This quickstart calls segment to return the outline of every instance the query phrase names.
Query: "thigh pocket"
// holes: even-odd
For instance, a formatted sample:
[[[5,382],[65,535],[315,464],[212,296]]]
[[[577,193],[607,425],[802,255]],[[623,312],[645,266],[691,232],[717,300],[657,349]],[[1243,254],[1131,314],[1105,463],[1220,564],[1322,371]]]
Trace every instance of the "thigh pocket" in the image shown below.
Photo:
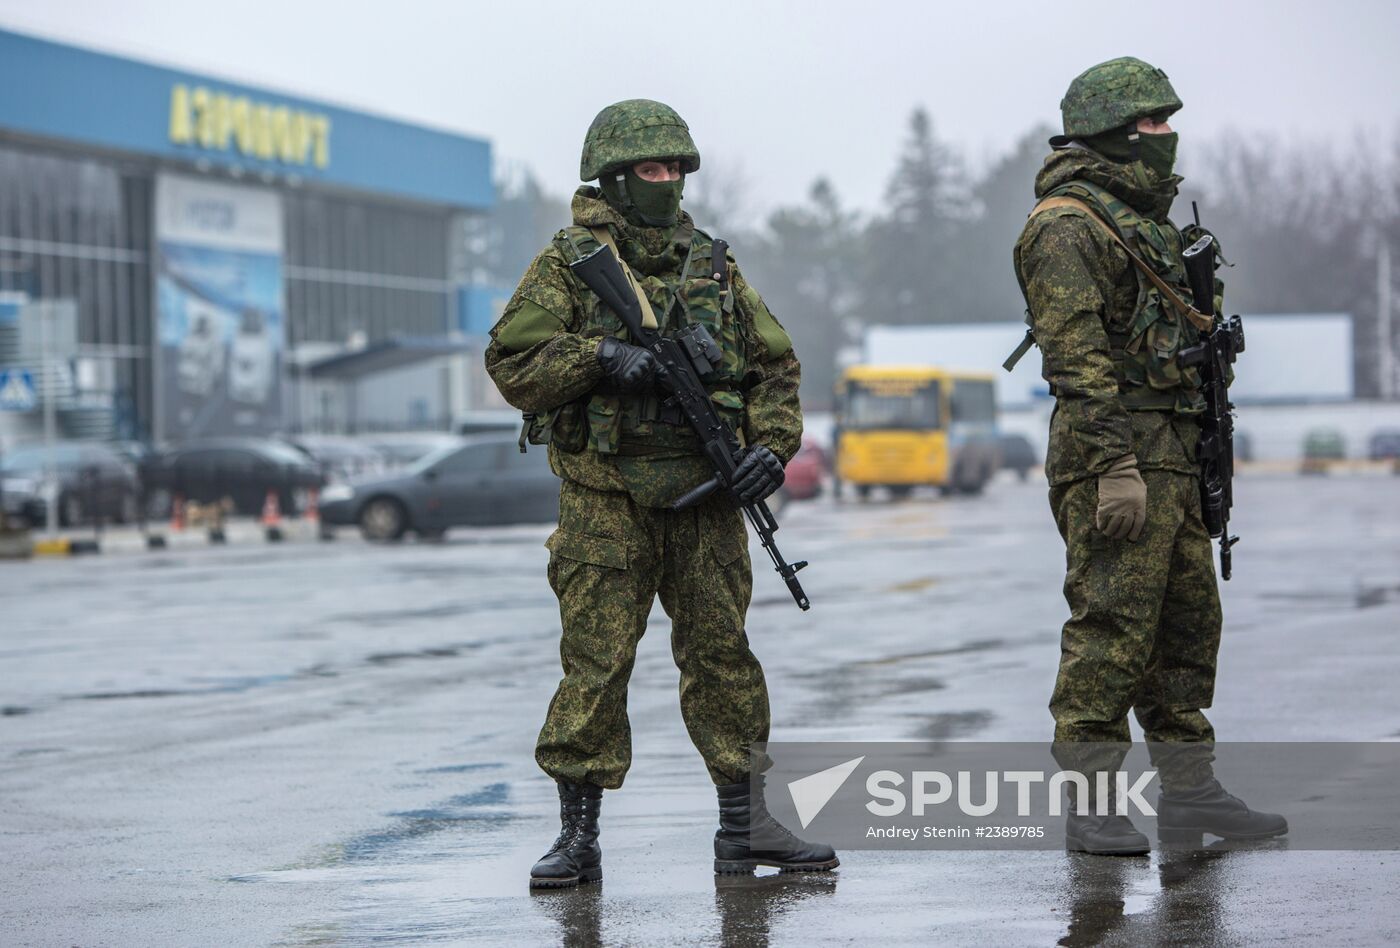
[[[625,541],[569,531],[561,528],[555,530],[544,544],[552,553],[551,559],[562,559],[625,571],[629,566]]]
[[[559,528],[550,536],[545,545],[551,552],[547,573],[551,587],[562,603],[575,596],[590,597],[596,594],[600,584],[606,585],[627,575],[628,563],[627,549],[625,541],[571,531]]]

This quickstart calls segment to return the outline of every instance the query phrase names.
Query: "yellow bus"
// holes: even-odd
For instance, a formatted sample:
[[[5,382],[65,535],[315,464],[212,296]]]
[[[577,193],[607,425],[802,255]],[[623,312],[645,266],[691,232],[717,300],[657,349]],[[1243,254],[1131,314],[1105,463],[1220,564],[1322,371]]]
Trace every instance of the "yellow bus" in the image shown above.
[[[915,365],[858,365],[845,369],[836,386],[834,439],[836,495],[839,499],[843,483],[851,484],[863,500],[875,486],[884,486],[895,497],[906,495],[916,486],[931,485],[948,492],[979,493],[999,468],[994,377],[990,374],[969,373]]]

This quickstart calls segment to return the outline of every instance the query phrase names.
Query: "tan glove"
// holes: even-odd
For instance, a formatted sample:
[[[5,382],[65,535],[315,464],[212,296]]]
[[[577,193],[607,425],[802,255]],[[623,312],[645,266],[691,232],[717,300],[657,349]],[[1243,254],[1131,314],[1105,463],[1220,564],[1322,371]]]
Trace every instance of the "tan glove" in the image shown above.
[[[1127,539],[1134,542],[1138,540],[1145,525],[1147,494],[1146,486],[1138,470],[1135,456],[1130,454],[1117,460],[1110,469],[1098,478],[1098,504],[1096,514],[1096,527],[1110,538],[1117,540]]]

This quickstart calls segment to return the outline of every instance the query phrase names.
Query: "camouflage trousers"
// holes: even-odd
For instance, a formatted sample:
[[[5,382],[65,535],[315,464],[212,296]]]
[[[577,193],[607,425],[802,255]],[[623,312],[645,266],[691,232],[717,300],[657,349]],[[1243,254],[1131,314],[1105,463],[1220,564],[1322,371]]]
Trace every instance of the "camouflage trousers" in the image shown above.
[[[1051,488],[1050,501],[1068,553],[1064,592],[1072,614],[1063,627],[1059,671],[1050,706],[1056,723],[1055,742],[1113,742],[1125,746],[1131,740],[1126,714],[1133,709],[1149,742],[1213,742],[1214,732],[1201,709],[1211,706],[1222,619],[1210,538],[1201,520],[1197,481],[1193,476],[1165,471],[1146,471],[1147,523],[1138,542],[1112,540],[1096,529],[1097,479],[1091,477]]]
[[[563,631],[560,650],[564,673],[537,741],[536,760],[554,779],[620,788],[631,761],[631,734],[627,711],[627,691],[637,648],[657,595],[672,623],[671,652],[680,671],[679,694],[682,717],[716,784],[737,783],[750,773],[749,744],[767,739],[770,721],[767,690],[762,669],[749,647],[743,623],[753,589],[746,534],[740,511],[719,494],[683,512],[638,505],[627,493],[598,491],[565,479],[561,488],[559,526],[546,543],[551,552],[547,575],[560,604]]]

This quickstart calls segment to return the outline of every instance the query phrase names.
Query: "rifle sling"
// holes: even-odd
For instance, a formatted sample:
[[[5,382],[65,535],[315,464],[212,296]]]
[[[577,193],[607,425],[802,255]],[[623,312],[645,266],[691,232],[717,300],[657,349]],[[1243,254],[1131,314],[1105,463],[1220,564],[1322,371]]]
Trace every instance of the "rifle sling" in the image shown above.
[[[610,249],[621,268],[639,303],[642,315],[642,325],[644,329],[660,329],[649,300],[636,281],[631,269],[621,255],[609,229],[605,226],[588,227],[596,240]]]
[[[1088,203],[1070,196],[1060,195],[1044,199],[1035,206],[1029,216],[1033,216],[1047,210],[1064,207],[1072,207],[1086,212],[1090,219],[1115,241],[1139,270],[1146,275],[1168,303],[1202,332],[1209,332],[1213,326],[1213,318],[1196,310],[1168,285],[1152,267],[1129,247],[1114,227],[1100,217]]]

